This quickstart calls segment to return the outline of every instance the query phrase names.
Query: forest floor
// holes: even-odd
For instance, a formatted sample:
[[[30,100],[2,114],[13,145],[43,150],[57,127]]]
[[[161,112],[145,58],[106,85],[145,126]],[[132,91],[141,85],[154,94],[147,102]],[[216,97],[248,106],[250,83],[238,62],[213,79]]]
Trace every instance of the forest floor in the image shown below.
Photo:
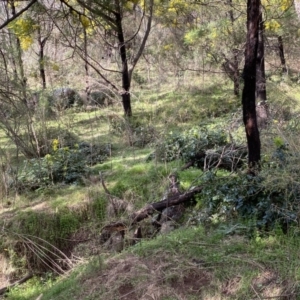
[[[9,224],[7,232],[3,230],[3,236],[11,232],[23,232],[13,238],[10,245],[23,245],[37,254],[19,258],[16,252],[5,248],[0,255],[0,289],[17,278],[9,278],[9,274],[25,275],[23,266],[36,259],[40,251],[44,254],[41,242],[33,239],[35,235],[61,246],[67,255],[59,260],[58,264],[71,266],[57,276],[50,270],[44,270],[24,283],[11,288],[4,298],[10,300],[51,300],[76,299],[81,300],[104,299],[108,300],[121,299],[163,300],[222,299],[300,299],[300,267],[298,226],[287,234],[278,228],[268,231],[252,228],[253,221],[240,218],[211,215],[208,222],[202,222],[201,217],[206,208],[200,197],[186,207],[185,213],[172,231],[156,233],[152,225],[153,217],[140,222],[144,237],[133,246],[130,241],[136,226],[126,227],[125,238],[118,245],[119,234],[115,234],[117,242],[105,243],[101,241],[103,228],[115,222],[128,222],[130,215],[150,203],[162,200],[169,185],[169,174],[178,173],[182,190],[186,190],[201,183],[204,171],[195,167],[183,170],[184,161],[178,159],[171,161],[148,160],[157,144],[174,132],[181,132],[199,125],[211,128],[224,128],[240,141],[245,142],[244,131],[241,117],[240,100],[232,96],[231,85],[221,86],[215,81],[204,87],[186,87],[156,91],[142,91],[134,99],[133,106],[140,129],[146,130],[149,141],[145,139],[146,133],[132,132],[123,117],[120,105],[91,112],[67,112],[60,124],[70,127],[83,141],[98,141],[112,146],[110,156],[103,162],[92,166],[89,175],[85,177],[83,185],[57,185],[4,198],[0,204],[0,218],[3,228]],[[271,84],[270,98],[276,98],[279,104],[275,108],[281,111],[291,107],[290,96],[297,102],[300,94],[298,88],[284,84],[276,86]],[[104,176],[105,184],[111,196],[128,204],[127,208],[122,213],[114,215],[108,205],[110,200],[101,183],[99,172]],[[261,133],[263,154],[271,152],[270,141],[275,135],[273,131]],[[285,139],[293,140],[293,136],[284,135]],[[231,176],[231,172],[225,173],[220,175]]]

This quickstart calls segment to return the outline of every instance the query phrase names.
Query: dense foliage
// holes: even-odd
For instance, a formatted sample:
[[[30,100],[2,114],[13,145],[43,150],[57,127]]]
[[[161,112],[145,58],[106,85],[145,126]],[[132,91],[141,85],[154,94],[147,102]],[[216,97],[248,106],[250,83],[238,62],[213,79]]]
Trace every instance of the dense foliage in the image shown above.
[[[22,171],[18,174],[16,186],[11,186],[20,190],[24,190],[29,189],[34,190],[39,188],[43,188],[51,184],[62,183],[68,184],[73,183],[81,183],[83,177],[87,175],[89,167],[97,163],[101,163],[106,159],[109,154],[110,146],[106,145],[102,146],[98,145],[94,145],[84,142],[76,144],[72,147],[59,147],[59,142],[57,139],[52,142],[52,151],[44,157],[36,159],[27,160]]]
[[[227,143],[227,135],[225,131],[221,129],[211,129],[203,127],[197,126],[183,132],[175,132],[171,131],[159,141],[156,145],[155,158],[161,161],[171,161],[177,159],[181,159],[186,162],[197,159],[198,155],[209,149],[212,149],[216,147],[223,146]],[[201,164],[200,160],[198,164]],[[203,158],[202,159],[202,165],[203,163]]]

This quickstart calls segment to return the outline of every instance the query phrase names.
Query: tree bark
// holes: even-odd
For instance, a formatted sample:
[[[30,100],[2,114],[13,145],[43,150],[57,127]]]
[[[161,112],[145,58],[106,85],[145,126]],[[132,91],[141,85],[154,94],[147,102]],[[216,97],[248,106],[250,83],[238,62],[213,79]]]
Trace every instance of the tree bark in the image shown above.
[[[90,102],[90,93],[89,76],[89,69],[88,60],[87,39],[87,37],[88,39],[86,30],[83,25],[84,43],[84,58],[85,76],[85,87],[86,101],[88,105]]]
[[[235,96],[239,96],[240,94],[240,76],[238,67],[239,65],[238,56],[238,52],[237,50],[233,50],[233,54],[234,56],[233,60],[234,68],[234,94]]]
[[[285,57],[284,52],[283,41],[282,36],[278,36],[278,47],[280,60],[282,69],[282,73],[285,74],[287,73],[287,70]]]
[[[241,84],[239,83],[240,79],[238,67],[239,63],[238,62],[238,51],[237,49],[233,49],[232,51],[233,55],[233,59],[230,60],[225,57],[225,61],[226,60],[222,65],[223,68],[225,72],[233,82],[234,84],[234,94],[235,96],[239,96],[240,90],[239,85]]]
[[[256,100],[260,102],[260,101],[265,102],[267,98],[266,89],[265,69],[264,48],[264,25],[262,17],[261,6],[260,9],[259,21],[258,36],[258,46],[257,50],[256,71]]]
[[[47,39],[45,38],[43,39],[41,35],[41,30],[38,26],[37,34],[38,33],[39,52],[39,67],[41,80],[43,89],[46,89],[46,77],[45,70],[44,53],[44,47]]]
[[[243,114],[243,118],[247,140],[248,150],[248,161],[249,171],[251,172],[259,165],[260,159],[260,150],[261,146],[256,116],[256,106],[255,102],[256,94],[256,63],[258,43],[259,17],[260,0],[247,0],[247,40],[245,52],[245,64],[243,73],[244,77],[244,85],[242,97]]]
[[[232,51],[233,55],[233,74],[234,90],[234,94],[235,96],[239,96],[240,94],[240,79],[239,68],[238,51],[237,49],[233,49]],[[234,27],[234,23],[235,21],[232,6],[232,0],[228,0],[229,5],[231,8],[229,12],[230,19],[233,29]],[[234,31],[233,34],[234,44],[236,44],[236,35]]]
[[[119,3],[115,4],[118,6],[117,13],[115,13],[118,40],[120,57],[121,57],[122,67],[121,74],[122,72],[122,89],[123,87],[122,96],[122,102],[125,116],[127,117],[131,117],[132,115],[131,102],[130,91],[130,87],[131,79],[128,66],[127,55],[126,43],[125,42],[122,24],[122,17],[120,5]]]

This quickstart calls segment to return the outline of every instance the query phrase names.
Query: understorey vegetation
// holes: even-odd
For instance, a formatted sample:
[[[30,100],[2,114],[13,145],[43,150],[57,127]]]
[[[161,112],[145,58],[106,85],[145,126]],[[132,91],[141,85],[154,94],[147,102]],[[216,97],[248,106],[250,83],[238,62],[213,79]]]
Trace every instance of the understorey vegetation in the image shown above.
[[[299,162],[300,154],[300,100],[298,50],[299,34],[298,1],[227,0],[215,3],[185,0],[168,0],[22,1],[0,1],[0,296],[9,300],[120,299],[194,300],[201,299],[300,299],[300,265],[299,252],[300,204]]]
[[[191,122],[176,126],[170,121],[169,128],[155,127],[155,118],[161,118],[151,114],[136,121],[121,117],[107,118],[108,110],[89,113],[77,111],[66,113],[63,117],[77,123],[76,130],[54,131],[57,137],[47,141],[48,153],[39,158],[19,158],[19,167],[11,160],[5,160],[11,168],[3,169],[6,178],[2,182],[3,232],[0,246],[4,261],[9,261],[10,267],[5,270],[16,278],[27,278],[29,269],[33,276],[44,273],[62,274],[71,269],[83,258],[99,256],[103,252],[132,252],[143,254],[153,248],[151,241],[145,242],[161,235],[170,235],[170,248],[172,244],[172,231],[182,228],[193,230],[200,228],[220,237],[244,237],[249,244],[253,240],[260,241],[279,234],[281,239],[297,234],[299,219],[299,205],[300,187],[297,180],[298,141],[294,138],[298,125],[294,118],[297,113],[292,111],[288,118],[277,109],[279,104],[275,104],[276,116],[262,132],[264,153],[260,168],[255,175],[247,173],[247,151],[239,114],[234,110],[220,119],[200,125]],[[100,139],[87,137],[85,142],[79,134],[78,126],[87,131],[95,123],[104,128]],[[39,282],[34,289],[33,278],[23,285],[35,294],[43,290]],[[137,133],[142,128],[153,128],[153,134],[139,137]],[[7,294],[12,299],[23,290],[12,288],[12,292]],[[46,286],[52,285],[56,279],[49,275]],[[189,243],[188,232],[181,237]],[[10,213],[12,208],[16,209],[15,213]]]

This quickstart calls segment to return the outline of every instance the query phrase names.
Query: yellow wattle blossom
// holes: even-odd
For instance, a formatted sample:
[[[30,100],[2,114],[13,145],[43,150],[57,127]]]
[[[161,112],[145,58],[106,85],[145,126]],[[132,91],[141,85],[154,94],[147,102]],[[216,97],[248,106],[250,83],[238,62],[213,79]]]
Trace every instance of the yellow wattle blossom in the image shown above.
[[[292,0],[281,0],[280,3],[280,7],[282,11],[286,11],[287,10],[292,6],[293,2]]]
[[[143,7],[144,1],[136,0],[125,0],[123,4],[124,8],[127,10],[131,10],[133,9],[135,5],[140,4],[141,4],[142,8]]]
[[[281,27],[280,23],[275,20],[269,20],[271,21],[266,21],[265,24],[265,29],[268,30],[275,32],[277,32],[280,27]]]
[[[23,35],[27,35],[32,33],[33,26],[34,24],[32,19],[26,18],[20,18],[12,22],[8,25],[8,28],[12,29],[15,33],[15,34],[19,36]]]
[[[190,30],[192,31],[189,31],[185,34],[184,39],[186,44],[193,44],[195,40],[195,35],[193,30]]]
[[[54,152],[58,150],[59,148],[59,140],[58,139],[54,139],[52,142],[52,148]]]
[[[46,154],[45,157],[45,158],[47,162],[48,166],[52,166],[53,164],[53,158],[50,154]]]
[[[80,21],[84,28],[87,29],[90,25],[91,27],[91,21],[85,16],[81,15],[80,17]]]
[[[82,25],[85,30],[86,34],[90,36],[94,33],[95,26],[95,22],[90,20],[88,17],[81,15],[80,17],[80,21]],[[84,36],[83,33],[82,35],[81,33],[80,38],[82,38],[83,40]]]
[[[19,38],[22,50],[26,50],[33,44],[33,40],[32,35],[34,31],[37,27],[34,23],[32,19],[28,18],[20,18],[8,24],[8,28],[13,31],[15,35]]]
[[[265,9],[272,11],[277,11],[275,10],[280,9],[281,11],[285,11],[289,9],[293,4],[293,0],[261,0],[261,3]]]
[[[50,154],[46,154],[45,157],[47,160],[51,159],[51,155]]]
[[[24,51],[28,50],[33,43],[33,38],[30,36],[21,36],[19,37],[20,43],[20,45],[23,51],[24,49]]]

